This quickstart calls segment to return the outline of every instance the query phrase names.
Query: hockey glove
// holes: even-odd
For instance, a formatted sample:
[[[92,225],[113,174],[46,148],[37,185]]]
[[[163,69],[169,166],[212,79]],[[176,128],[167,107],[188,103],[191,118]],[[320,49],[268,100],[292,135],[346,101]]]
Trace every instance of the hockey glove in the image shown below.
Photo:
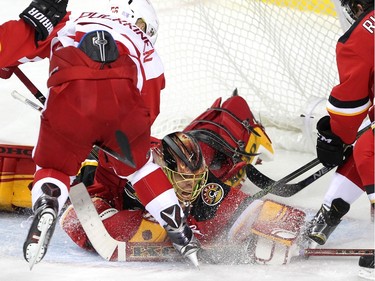
[[[317,150],[317,157],[324,166],[329,168],[337,166],[342,164],[344,160],[345,156],[344,144],[339,137],[334,134],[331,130],[330,121],[330,116],[323,116],[318,122],[316,127],[318,131],[317,144],[316,148]]]
[[[25,22],[29,24],[35,29],[36,33],[36,42],[45,40],[51,33],[53,29],[63,18],[66,14],[66,10],[68,2],[68,0],[33,0],[27,8],[19,15]]]

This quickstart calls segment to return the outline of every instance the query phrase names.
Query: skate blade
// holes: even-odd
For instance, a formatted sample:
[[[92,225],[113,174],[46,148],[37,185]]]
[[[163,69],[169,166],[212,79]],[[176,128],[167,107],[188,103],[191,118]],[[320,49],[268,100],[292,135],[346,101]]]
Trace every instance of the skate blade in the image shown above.
[[[54,220],[54,216],[50,213],[46,213],[41,216],[41,217],[38,224],[38,230],[42,232],[41,233],[39,238],[38,243],[32,243],[28,245],[27,250],[27,256],[31,256],[28,259],[29,267],[30,271],[31,271],[34,265],[40,261],[43,257],[46,249],[44,246],[45,238]]]
[[[185,257],[189,259],[195,267],[199,269],[199,264],[197,255],[197,251],[193,252],[185,256]]]

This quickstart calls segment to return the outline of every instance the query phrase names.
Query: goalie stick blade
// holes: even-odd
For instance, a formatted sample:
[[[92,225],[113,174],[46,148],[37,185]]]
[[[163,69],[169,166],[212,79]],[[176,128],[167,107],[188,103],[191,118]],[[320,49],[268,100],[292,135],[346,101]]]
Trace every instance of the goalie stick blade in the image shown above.
[[[132,159],[130,160],[127,158],[117,153],[117,152],[106,146],[99,146],[95,145],[94,147],[96,147],[101,150],[105,153],[119,161],[133,168],[137,167],[135,165],[135,164]]]
[[[69,196],[78,218],[92,245],[98,254],[106,260],[112,260],[113,255],[117,252],[118,257],[117,258],[118,261],[126,261],[126,243],[124,242],[118,241],[111,237],[105,228],[95,208],[84,184],[82,183],[71,187]]]
[[[135,163],[130,161],[129,160],[118,153],[114,151],[110,148],[105,146],[99,146],[95,145],[94,147],[96,147],[101,150],[105,153],[119,161],[133,168],[135,168]]]
[[[120,131],[116,131],[115,134],[116,139],[119,145],[123,155],[121,155],[110,148],[109,147],[96,145],[94,146],[96,147],[112,157],[125,164],[133,168],[137,168],[134,162],[130,148],[130,145],[128,139],[124,133]]]
[[[127,161],[129,166],[130,166],[133,168],[137,167],[136,166],[133,159],[131,151],[129,142],[127,137],[123,132],[118,130],[118,131],[115,132],[115,136],[117,141],[119,145],[123,155],[128,161]]]

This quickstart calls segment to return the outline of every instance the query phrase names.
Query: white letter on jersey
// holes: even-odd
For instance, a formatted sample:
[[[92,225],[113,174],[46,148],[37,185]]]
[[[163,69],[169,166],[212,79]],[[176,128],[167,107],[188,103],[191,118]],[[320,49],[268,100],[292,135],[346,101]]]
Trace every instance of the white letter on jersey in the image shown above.
[[[374,33],[375,25],[375,20],[374,16],[371,16],[369,20],[367,20],[363,23],[363,27],[366,29],[372,34]]]

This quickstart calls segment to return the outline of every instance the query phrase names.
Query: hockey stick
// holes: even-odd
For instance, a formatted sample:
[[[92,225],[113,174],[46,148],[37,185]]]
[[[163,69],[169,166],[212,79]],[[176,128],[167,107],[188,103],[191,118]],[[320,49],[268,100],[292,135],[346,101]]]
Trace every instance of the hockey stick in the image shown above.
[[[184,261],[184,257],[177,252],[170,242],[125,242],[114,239],[108,232],[98,214],[84,184],[80,183],[70,188],[69,197],[78,218],[91,244],[99,255],[103,258],[109,261],[126,261],[131,262],[135,261],[140,262],[153,261],[151,262],[172,261]],[[213,262],[221,258],[229,249],[233,250],[234,245],[223,245],[221,243],[218,245],[206,246],[200,250],[201,255],[199,259],[203,259],[207,262]]]
[[[78,218],[91,244],[99,255],[103,258],[109,261],[136,261],[140,262],[151,261],[157,262],[164,261],[182,261],[182,256],[178,254],[170,243],[166,242],[129,242],[119,241],[110,236],[99,216],[95,208],[84,184],[81,183],[70,188],[70,199],[73,205]],[[300,251],[300,256],[368,256],[374,254],[374,249],[316,249],[308,248]],[[223,249],[223,244],[218,247],[209,247],[203,249],[204,257],[206,261],[215,260],[219,257]]]
[[[36,98],[39,101],[44,105],[46,99],[45,97],[39,90],[29,79],[22,71],[18,66],[14,68],[14,73],[19,79],[29,90]]]
[[[119,131],[115,132],[117,141],[124,155],[121,155],[110,148],[102,145],[98,146],[99,145],[94,145],[94,147],[96,147],[103,151],[107,154],[119,161],[133,168],[137,167],[136,166],[133,160],[133,158],[130,150],[130,146],[128,140],[126,136],[123,132]],[[119,138],[116,136],[122,136]]]
[[[34,109],[40,112],[40,111],[44,108],[40,106],[24,96],[15,90],[14,90],[11,94],[13,98],[14,98],[30,106]]]
[[[119,145],[123,155],[121,155],[108,147],[99,145],[93,145],[117,160],[122,162],[130,167],[135,168],[136,166],[133,159],[130,148],[129,142],[125,134],[119,130],[115,132],[116,139]],[[19,68],[15,67],[14,73],[24,84],[35,97],[44,105],[46,98]],[[42,111],[43,107],[39,106],[16,91],[12,91],[12,96],[18,100],[26,104],[39,111]],[[93,153],[90,154],[97,160],[97,155]]]
[[[334,249],[314,248],[316,249],[311,248],[307,248],[307,249],[302,250],[301,255],[306,256],[369,256],[374,255],[374,249]]]
[[[181,260],[182,256],[176,252],[171,243],[165,242],[146,242],[142,243],[118,241],[109,234],[99,216],[95,208],[84,184],[82,183],[71,187],[69,196],[79,220],[91,244],[99,255],[103,258],[109,261],[169,261],[178,259]]]
[[[294,171],[281,179],[270,184],[258,192],[254,194],[249,196],[243,200],[234,213],[229,224],[229,225],[233,225],[235,222],[239,217],[246,209],[252,202],[265,196],[270,193],[276,188],[280,186],[282,187],[290,181],[296,178],[320,163],[319,159],[314,159],[305,165]]]
[[[326,168],[328,167],[323,167],[314,173],[310,175],[306,178],[297,183],[287,184],[280,181],[279,180],[280,184],[266,176],[258,170],[252,165],[246,165],[246,174],[249,180],[259,188],[265,189],[269,186],[273,186],[269,193],[279,196],[284,197],[288,197],[292,196],[302,190],[309,185],[333,169],[334,167]],[[309,170],[321,162],[316,158],[288,176],[298,172],[298,176]],[[360,130],[357,134],[357,139],[367,130],[371,127],[371,123]],[[299,172],[304,171],[303,173]],[[287,180],[289,181],[293,179]]]
[[[253,200],[258,199],[264,196],[269,193],[273,193],[275,189],[279,189],[280,187],[284,187],[287,183],[308,171],[309,170],[321,163],[320,162],[317,158],[308,163],[289,174],[281,179],[277,181],[274,181],[267,185],[262,188],[262,190],[256,193],[252,196],[251,197]]]
[[[100,219],[84,184],[82,183],[71,187],[69,194],[70,200],[73,205],[78,218],[93,247],[100,256],[107,260],[117,259],[119,261],[126,261],[126,243],[118,241],[111,237],[108,233]],[[113,257],[117,251],[117,258]]]
[[[321,169],[302,180],[297,183],[287,184],[282,183],[278,185],[275,184],[276,182],[265,175],[258,170],[252,165],[246,165],[246,173],[249,180],[259,188],[263,189],[270,185],[274,185],[274,188],[269,192],[272,194],[283,197],[288,197],[292,196],[300,191],[333,169],[333,168],[322,167]],[[308,167],[312,168],[320,163],[319,159],[315,159],[301,167],[302,168]],[[309,169],[306,169],[305,172],[309,170]]]

